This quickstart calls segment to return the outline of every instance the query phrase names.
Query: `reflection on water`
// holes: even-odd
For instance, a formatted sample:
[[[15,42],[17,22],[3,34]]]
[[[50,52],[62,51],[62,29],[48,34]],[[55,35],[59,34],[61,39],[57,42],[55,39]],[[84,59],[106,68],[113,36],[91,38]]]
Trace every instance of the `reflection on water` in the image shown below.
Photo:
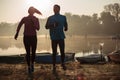
[[[0,56],[7,55],[16,55],[25,54],[25,49],[23,48],[18,48],[14,46],[12,47],[7,48],[9,49],[1,49],[0,47]],[[36,52],[38,53],[47,52],[52,52],[50,51],[43,50],[39,51],[37,50]]]
[[[101,54],[100,50],[98,50],[98,53],[96,53],[93,51],[83,53],[85,52],[79,52],[75,54],[75,57],[79,57],[86,56],[94,54]]]
[[[100,43],[104,43],[103,48],[103,53],[105,53],[105,54],[113,51],[114,49],[115,51],[116,41],[111,39],[111,37],[107,36],[108,37],[104,36],[86,36],[88,37],[84,36],[67,36],[65,40],[66,43],[64,44],[66,44],[65,49],[66,47],[65,51],[67,52],[71,52],[80,53],[78,52],[87,53],[93,51],[93,53],[99,53],[100,45]],[[19,36],[18,40],[14,40],[14,38],[12,37],[0,37],[0,55],[4,55],[2,54],[6,55],[11,54],[9,55],[16,54],[20,54],[25,53],[23,42],[23,40],[22,36]],[[38,36],[38,39],[37,52],[44,52],[48,51],[51,52],[51,42],[49,37],[47,36]],[[118,43],[117,45],[119,45]],[[58,51],[59,53],[59,50]]]
[[[16,55],[25,54],[25,49],[23,48],[18,48],[14,46],[13,46],[11,47],[10,47],[6,49],[1,49],[0,47],[0,56],[7,55],[5,56],[10,55]],[[74,56],[76,57],[80,56],[78,57],[85,56],[93,54],[100,54],[100,50],[98,50],[98,53],[96,53],[93,51],[83,53],[85,52],[76,52],[78,53]],[[49,52],[53,53],[50,51],[44,50],[38,51],[37,49],[36,53]]]
[[[24,52],[25,52],[24,48],[11,47],[7,48],[9,49],[1,49],[0,47],[0,55],[13,55],[20,54]]]

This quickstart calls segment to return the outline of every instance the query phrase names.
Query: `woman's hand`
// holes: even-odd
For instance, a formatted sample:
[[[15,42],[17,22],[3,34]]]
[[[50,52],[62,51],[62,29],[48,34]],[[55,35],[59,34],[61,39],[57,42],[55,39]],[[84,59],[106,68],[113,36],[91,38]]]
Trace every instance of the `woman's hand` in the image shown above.
[[[14,37],[15,40],[17,40],[18,36],[18,32],[17,31]]]

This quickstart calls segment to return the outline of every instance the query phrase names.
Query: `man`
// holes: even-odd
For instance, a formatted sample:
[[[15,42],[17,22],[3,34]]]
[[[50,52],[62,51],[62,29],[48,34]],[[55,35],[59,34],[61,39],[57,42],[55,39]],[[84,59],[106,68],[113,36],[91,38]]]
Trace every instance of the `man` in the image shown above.
[[[57,45],[59,45],[61,56],[61,62],[62,64],[61,65],[64,71],[65,69],[66,71],[66,67],[64,63],[65,57],[65,49],[64,51],[65,47],[65,41],[64,43],[65,36],[64,31],[67,31],[68,29],[67,20],[66,22],[66,17],[60,14],[60,6],[56,4],[56,6],[55,4],[53,8],[54,14],[55,15],[50,16],[48,19],[45,27],[47,28],[45,29],[49,29],[51,41],[52,48],[53,58],[53,72],[57,71],[56,70],[56,64],[55,66],[56,62],[56,58],[57,50]]]

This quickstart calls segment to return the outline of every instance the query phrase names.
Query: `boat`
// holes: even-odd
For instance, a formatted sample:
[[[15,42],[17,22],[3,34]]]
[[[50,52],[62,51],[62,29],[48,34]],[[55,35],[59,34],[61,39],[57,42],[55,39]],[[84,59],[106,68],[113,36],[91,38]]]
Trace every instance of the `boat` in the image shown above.
[[[118,63],[120,63],[120,50],[116,50],[112,52],[107,55],[110,61]]]
[[[52,59],[52,54],[50,53],[46,53],[42,54],[44,53],[40,53],[36,55],[35,63],[36,62],[37,63],[42,63],[51,64],[53,62]],[[65,62],[71,61],[74,60],[75,53],[65,53]],[[56,58],[56,62],[57,64],[61,63],[61,55],[58,55],[57,53]]]
[[[76,57],[76,60],[81,63],[95,63],[104,62],[105,60],[104,56],[100,54],[91,54],[89,55],[80,57]]]
[[[22,55],[16,55],[4,56],[0,56],[0,63],[17,63],[15,64],[20,63],[24,63],[25,61],[25,54],[20,54]],[[44,52],[46,53],[36,53],[36,55],[35,62],[38,63],[42,63],[51,64],[52,62],[52,54],[48,52]],[[67,62],[75,59],[74,58],[75,53],[65,53],[65,62]],[[61,63],[61,57],[62,56],[58,55],[56,57],[56,63]]]
[[[9,55],[7,56],[0,56],[0,63],[16,63],[14,64],[18,63],[21,63],[25,61],[25,60],[24,56],[16,55]]]

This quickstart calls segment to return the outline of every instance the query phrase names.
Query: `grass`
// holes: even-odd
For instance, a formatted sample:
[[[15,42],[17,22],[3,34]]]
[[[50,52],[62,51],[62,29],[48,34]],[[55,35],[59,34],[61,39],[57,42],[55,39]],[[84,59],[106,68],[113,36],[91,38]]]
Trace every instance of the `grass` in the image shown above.
[[[1,63],[0,66],[0,80],[78,80],[77,78],[82,78],[80,79],[79,80],[120,80],[120,64],[109,63],[105,64],[81,64],[78,62],[68,62],[70,63],[66,63],[67,69],[66,71],[63,71],[60,65],[61,64],[57,64],[57,74],[55,75],[52,74],[52,65],[50,64],[35,64],[35,72],[33,74],[29,75],[27,73],[27,65],[25,63],[19,64],[7,64]]]

